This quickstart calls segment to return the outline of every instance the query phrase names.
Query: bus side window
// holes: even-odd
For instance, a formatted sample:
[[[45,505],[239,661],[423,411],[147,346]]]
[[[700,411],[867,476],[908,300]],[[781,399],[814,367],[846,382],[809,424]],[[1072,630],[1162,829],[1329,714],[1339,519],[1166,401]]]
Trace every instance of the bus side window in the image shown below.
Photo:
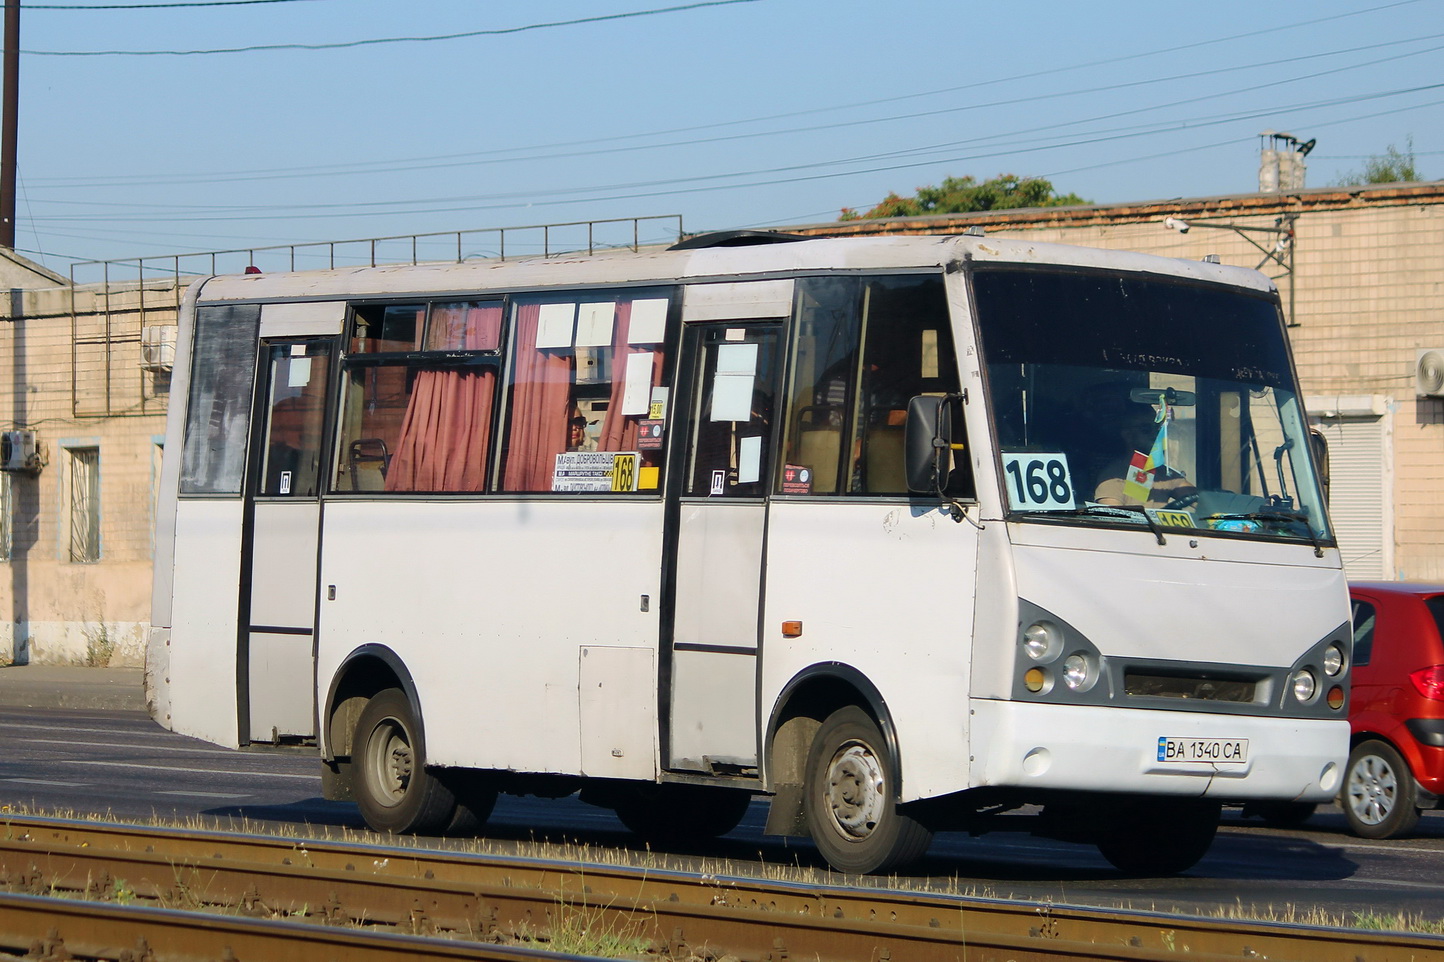
[[[779,491],[789,495],[855,495],[908,496],[904,466],[903,439],[908,401],[916,395],[957,393],[957,367],[942,276],[928,274],[857,278],[818,278],[801,281],[792,365],[788,381],[788,414]],[[958,483],[972,489],[959,475]]]
[[[791,367],[787,382],[787,419],[779,492],[785,494],[835,495],[844,489],[844,454],[854,396],[858,358],[858,302],[861,283],[854,277],[825,277],[799,280]]]
[[[249,435],[257,351],[260,305],[218,305],[201,307],[196,311],[194,344],[180,483],[180,494],[242,494],[246,445],[237,441]]]
[[[943,280],[935,274],[875,278],[868,281],[861,304],[863,344],[855,433],[851,449],[850,494],[904,496],[908,494],[904,466],[903,437],[908,401],[916,395],[956,394],[959,390],[956,360]],[[965,443],[960,409],[953,412],[954,443]],[[962,481],[955,466],[953,483]],[[969,463],[966,455],[960,459],[963,467]]]
[[[343,371],[343,410],[334,491],[448,492],[481,492],[485,486],[501,332],[502,304],[478,301],[413,305],[357,308]]]
[[[508,395],[501,489],[508,492],[611,493],[659,490],[667,411],[666,332],[671,300],[669,291],[619,297],[610,293],[565,300],[518,300],[513,312],[513,363]]]

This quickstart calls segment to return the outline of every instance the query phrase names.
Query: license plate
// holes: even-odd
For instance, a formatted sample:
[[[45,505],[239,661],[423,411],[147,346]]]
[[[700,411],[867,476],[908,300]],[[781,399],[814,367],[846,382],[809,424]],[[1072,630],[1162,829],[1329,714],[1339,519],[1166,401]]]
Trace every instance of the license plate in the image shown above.
[[[1160,736],[1157,741],[1157,761],[1186,763],[1197,762],[1220,763],[1247,763],[1248,739],[1226,738],[1193,738]]]

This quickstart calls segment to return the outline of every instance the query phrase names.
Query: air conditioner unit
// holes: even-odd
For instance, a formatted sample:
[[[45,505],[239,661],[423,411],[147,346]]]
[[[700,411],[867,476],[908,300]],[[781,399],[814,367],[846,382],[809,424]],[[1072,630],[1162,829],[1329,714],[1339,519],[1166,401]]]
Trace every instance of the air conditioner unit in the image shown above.
[[[1414,372],[1416,387],[1416,395],[1420,397],[1444,397],[1444,348],[1434,348],[1432,349],[1420,349],[1417,354]]]
[[[40,467],[34,431],[24,430],[0,431],[0,469],[9,472],[24,472],[36,470]]]
[[[169,372],[173,368],[177,327],[170,325],[153,325],[142,327],[141,350],[141,365],[144,370],[157,373]]]

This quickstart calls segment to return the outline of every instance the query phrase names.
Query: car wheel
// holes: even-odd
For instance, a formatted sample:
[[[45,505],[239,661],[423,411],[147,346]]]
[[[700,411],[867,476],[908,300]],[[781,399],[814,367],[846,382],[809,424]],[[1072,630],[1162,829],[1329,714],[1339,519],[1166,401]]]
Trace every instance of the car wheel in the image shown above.
[[[353,761],[356,767],[355,791],[357,804],[366,823],[375,830],[392,833],[435,834],[448,827],[457,808],[456,796],[443,783],[426,770],[424,747],[420,729],[408,699],[399,689],[386,689],[373,696],[360,714],[353,741]]]
[[[1340,801],[1351,830],[1361,837],[1375,839],[1395,838],[1412,831],[1420,817],[1416,782],[1401,755],[1389,744],[1380,740],[1370,739],[1356,745],[1349,756],[1348,771]]]
[[[897,806],[892,763],[886,742],[873,719],[860,708],[850,706],[834,712],[823,723],[812,741],[806,768],[804,807],[811,837],[826,861],[839,871],[857,873],[882,872],[906,865],[922,857],[931,841],[932,831]]]

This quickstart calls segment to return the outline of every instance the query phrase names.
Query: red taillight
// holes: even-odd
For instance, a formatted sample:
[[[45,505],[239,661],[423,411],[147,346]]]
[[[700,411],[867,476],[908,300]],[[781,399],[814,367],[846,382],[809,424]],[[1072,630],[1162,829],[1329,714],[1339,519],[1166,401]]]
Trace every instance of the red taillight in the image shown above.
[[[1411,672],[1409,677],[1415,687],[1423,697],[1431,699],[1444,701],[1444,665],[1436,665]]]

